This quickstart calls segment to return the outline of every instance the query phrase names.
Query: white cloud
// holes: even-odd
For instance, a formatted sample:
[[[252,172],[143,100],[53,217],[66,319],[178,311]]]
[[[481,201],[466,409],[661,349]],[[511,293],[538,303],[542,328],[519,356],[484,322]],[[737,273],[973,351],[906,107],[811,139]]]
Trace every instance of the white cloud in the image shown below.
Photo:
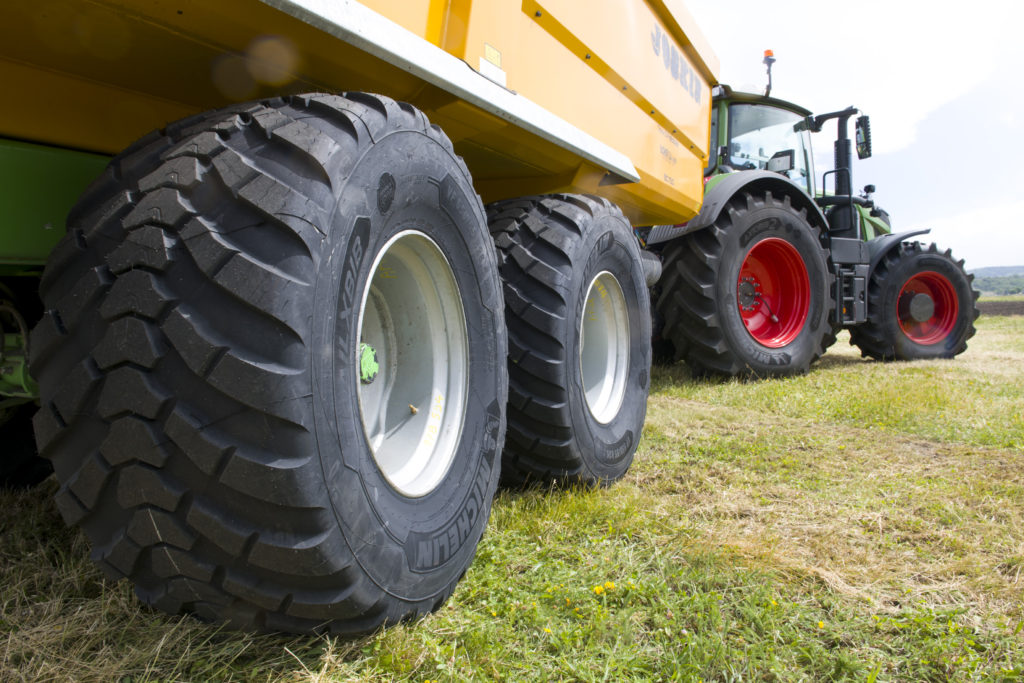
[[[931,228],[931,234],[914,238],[926,243],[933,241],[944,249],[952,249],[954,257],[965,260],[965,265],[968,270],[986,266],[1011,266],[1024,264],[1024,200],[998,206],[987,206],[923,222],[919,222],[900,227],[900,231]]]
[[[1008,0],[975,0],[970,3],[943,3],[914,0],[861,0],[856,3],[808,3],[794,0],[683,0],[721,61],[720,80],[742,90],[762,92],[766,81],[762,50],[772,48],[778,61],[773,68],[774,95],[821,113],[854,105],[871,115],[875,158],[855,165],[855,188],[869,181],[878,184],[880,204],[892,212],[897,232],[930,226],[934,233],[919,239],[952,249],[956,258],[965,258],[969,268],[1024,264],[1024,206],[1017,188],[1024,187],[1024,167],[1015,164],[1024,136],[1024,89],[1017,88],[1024,52],[1019,26],[1024,25],[1024,4]],[[819,180],[822,171],[831,168],[831,143],[835,133],[821,133],[814,140]]]
[[[760,63],[764,48],[772,48],[778,61],[773,68],[774,95],[801,104],[818,113],[853,105],[872,115],[877,152],[892,152],[913,142],[918,124],[934,110],[964,94],[979,83],[994,78],[996,72],[1024,64],[1024,46],[1019,38],[1019,27],[1024,19],[1024,4],[995,0],[976,0],[971,4],[869,0],[855,3],[808,3],[794,0],[754,1],[689,0],[685,3],[721,61],[720,79],[738,88],[762,91],[766,82],[765,67]]]

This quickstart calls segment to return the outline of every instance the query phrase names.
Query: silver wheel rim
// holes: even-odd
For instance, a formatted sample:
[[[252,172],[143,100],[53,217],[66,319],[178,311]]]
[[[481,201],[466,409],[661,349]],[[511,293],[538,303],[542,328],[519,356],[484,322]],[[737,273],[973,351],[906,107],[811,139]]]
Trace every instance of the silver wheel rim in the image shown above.
[[[607,424],[618,414],[624,397],[629,359],[629,321],[625,299],[619,281],[609,271],[602,271],[590,282],[580,328],[579,358],[581,374],[587,405],[594,419],[600,423]]]
[[[466,404],[468,367],[468,337],[464,310],[451,266],[435,242],[420,231],[400,231],[385,244],[374,261],[369,282],[363,292],[359,318],[359,343],[356,349],[356,381],[363,430],[377,466],[394,489],[408,497],[424,496],[434,490],[446,475],[454,459],[462,430]]]

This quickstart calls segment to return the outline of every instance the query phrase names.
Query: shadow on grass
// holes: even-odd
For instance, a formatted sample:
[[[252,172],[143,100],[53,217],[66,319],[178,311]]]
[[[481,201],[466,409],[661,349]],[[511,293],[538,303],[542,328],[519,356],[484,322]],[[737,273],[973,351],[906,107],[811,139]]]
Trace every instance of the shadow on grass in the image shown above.
[[[347,641],[329,637],[239,633],[208,624],[190,616],[169,616],[139,602],[127,581],[111,582],[89,560],[90,545],[81,531],[66,527],[52,500],[58,486],[52,477],[35,488],[21,491],[0,490],[0,506],[4,511],[0,529],[0,631],[7,632],[0,646],[0,679],[18,681],[68,680],[110,683],[114,681],[215,680],[290,680],[311,678],[316,673],[362,658],[362,649],[373,637]]]

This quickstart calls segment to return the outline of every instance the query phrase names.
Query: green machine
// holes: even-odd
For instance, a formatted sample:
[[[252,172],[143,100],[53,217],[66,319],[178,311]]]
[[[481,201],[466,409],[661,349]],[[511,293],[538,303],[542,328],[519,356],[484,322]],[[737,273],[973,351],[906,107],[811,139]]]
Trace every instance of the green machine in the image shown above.
[[[971,277],[948,251],[910,239],[928,230],[892,233],[889,215],[872,201],[873,185],[853,193],[852,150],[863,160],[871,155],[870,121],[853,108],[817,115],[800,106],[770,96],[771,53],[765,53],[770,83],[763,95],[736,92],[724,85],[715,87],[711,118],[712,159],[705,171],[705,199],[699,215],[687,223],[638,231],[647,248],[660,254],[665,268],[652,296],[655,304],[654,347],[661,360],[685,360],[698,375],[766,377],[803,373],[835,341],[838,330],[846,326],[863,355],[886,361],[952,357],[964,351],[978,313]],[[834,168],[817,177],[814,169],[810,135],[835,119]]]

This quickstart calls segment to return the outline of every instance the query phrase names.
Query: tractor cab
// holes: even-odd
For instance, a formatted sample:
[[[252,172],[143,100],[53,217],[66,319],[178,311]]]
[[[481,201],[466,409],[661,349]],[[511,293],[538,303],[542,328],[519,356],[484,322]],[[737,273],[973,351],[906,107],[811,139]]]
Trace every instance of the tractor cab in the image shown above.
[[[810,134],[804,123],[811,112],[797,105],[774,98],[753,94],[736,92],[727,86],[721,85],[715,87],[711,123],[711,138],[713,142],[711,162],[705,170],[705,177],[709,179],[717,175],[746,170],[764,170],[775,171],[784,175],[811,195],[815,196],[815,179]]]
[[[876,207],[871,196],[875,187],[868,185],[860,194],[854,194],[852,178],[852,152],[855,147],[859,159],[871,156],[870,121],[855,108],[814,115],[804,107],[769,96],[770,85],[765,94],[740,93],[720,84],[713,92],[711,129],[712,149],[711,160],[705,171],[706,193],[730,176],[752,172],[777,173],[802,190],[815,205],[821,220],[821,242],[829,252],[833,275],[839,285],[835,305],[835,319],[845,325],[862,323],[867,317],[866,295],[873,250],[881,249],[886,243],[878,239],[891,233],[888,215]],[[834,168],[816,176],[810,134],[820,132],[825,123],[834,119],[836,123],[836,139],[834,143]],[[853,139],[849,133],[851,119],[855,119]]]
[[[712,155],[704,174],[707,185],[713,185],[716,177],[740,171],[761,170],[778,172],[805,191],[822,209],[828,220],[828,236],[835,238],[851,238],[866,241],[890,232],[888,215],[873,204],[874,186],[868,185],[858,194],[853,194],[851,142],[855,144],[860,160],[871,156],[870,126],[868,118],[852,108],[815,116],[804,107],[766,95],[736,92],[726,85],[719,85],[714,89],[711,125]],[[837,118],[837,138],[835,142],[835,168],[824,173],[819,180],[815,173],[810,134],[821,130],[826,121]],[[855,139],[851,141],[848,134],[848,120],[855,116]]]

